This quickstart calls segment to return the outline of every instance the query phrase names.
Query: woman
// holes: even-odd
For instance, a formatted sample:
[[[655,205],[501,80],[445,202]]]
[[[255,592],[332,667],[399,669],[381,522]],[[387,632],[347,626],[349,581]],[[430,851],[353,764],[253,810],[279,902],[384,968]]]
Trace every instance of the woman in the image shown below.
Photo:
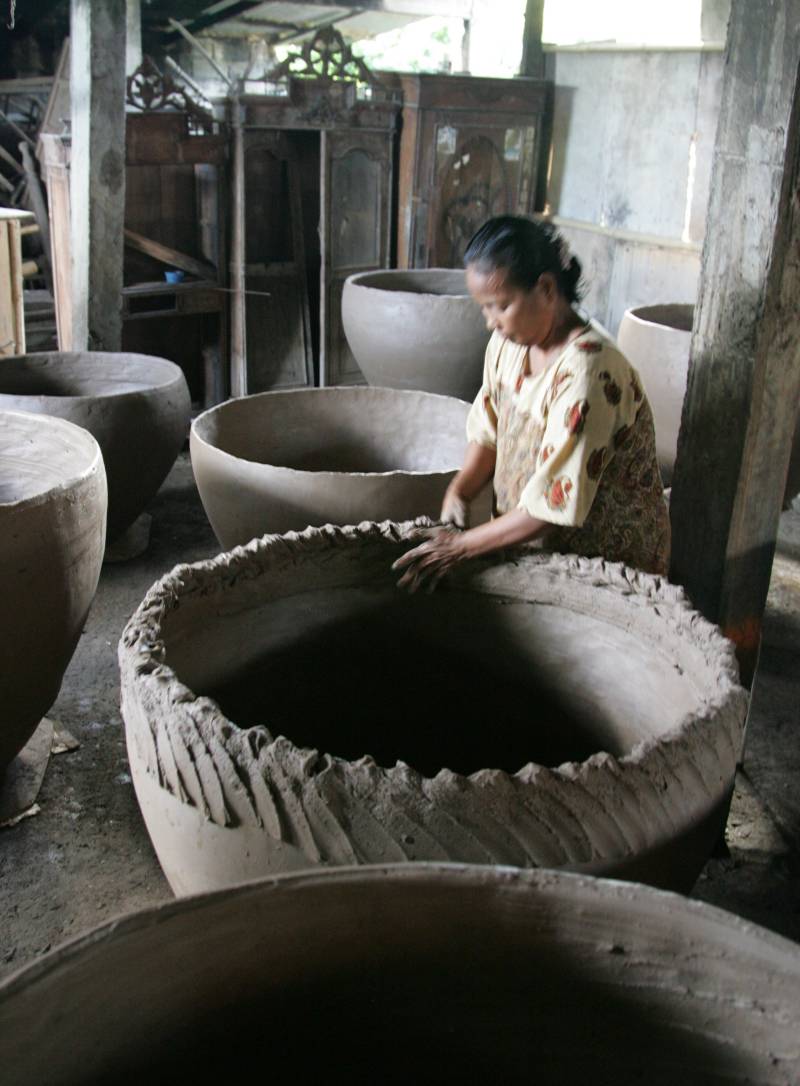
[[[609,339],[590,326],[575,312],[581,269],[551,225],[513,216],[500,216],[485,223],[472,238],[465,253],[467,285],[493,333],[486,351],[483,384],[467,418],[468,449],[463,466],[446,491],[440,519],[449,527],[436,529],[428,540],[403,556],[392,568],[404,571],[398,585],[413,591],[423,586],[429,590],[457,563],[513,545],[533,543],[549,550],[601,557],[666,576],[669,553],[669,522],[656,455],[652,413],[637,373]],[[469,503],[492,478],[496,515],[490,522],[466,531]]]

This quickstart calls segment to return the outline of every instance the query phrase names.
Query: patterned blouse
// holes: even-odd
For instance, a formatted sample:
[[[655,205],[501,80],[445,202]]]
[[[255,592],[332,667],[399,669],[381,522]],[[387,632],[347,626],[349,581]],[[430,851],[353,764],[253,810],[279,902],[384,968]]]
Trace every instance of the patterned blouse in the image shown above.
[[[607,558],[649,572],[666,575],[669,560],[670,526],[656,454],[652,412],[636,371],[609,339],[590,327],[569,343],[555,362],[541,375],[525,376],[526,346],[513,343],[495,331],[487,347],[483,384],[466,422],[468,440],[497,450],[494,483],[496,513],[501,514],[519,506],[532,516],[555,525],[544,544],[548,550]]]

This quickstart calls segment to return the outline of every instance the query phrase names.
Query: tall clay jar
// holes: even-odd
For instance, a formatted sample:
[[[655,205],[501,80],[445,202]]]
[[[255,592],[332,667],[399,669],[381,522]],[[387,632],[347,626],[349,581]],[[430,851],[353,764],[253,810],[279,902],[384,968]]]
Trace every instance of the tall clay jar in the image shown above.
[[[25,744],[58,695],[63,675],[74,651],[97,586],[105,545],[108,485],[99,444],[86,430],[62,419],[20,412],[0,412],[0,774]]]

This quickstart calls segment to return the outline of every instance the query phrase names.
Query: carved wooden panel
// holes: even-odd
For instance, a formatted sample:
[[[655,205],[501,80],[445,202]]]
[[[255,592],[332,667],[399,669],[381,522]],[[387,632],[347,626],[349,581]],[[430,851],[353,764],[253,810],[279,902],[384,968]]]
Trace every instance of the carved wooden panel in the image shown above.
[[[245,146],[246,226],[246,327],[248,391],[252,393],[279,388],[302,387],[313,383],[313,358],[310,331],[299,175],[294,150],[285,132],[248,133]]]
[[[335,131],[323,133],[323,201],[322,235],[323,239],[322,290],[324,308],[321,379],[327,385],[363,383],[364,378],[348,346],[341,324],[341,297],[345,279],[353,273],[388,266],[391,220],[392,164],[392,132],[359,132]]]
[[[467,241],[477,227],[492,215],[503,213],[528,213],[536,209],[537,178],[541,169],[550,99],[550,84],[539,80],[407,75],[399,78],[405,96],[401,142],[398,211],[398,263],[399,267],[460,266]]]

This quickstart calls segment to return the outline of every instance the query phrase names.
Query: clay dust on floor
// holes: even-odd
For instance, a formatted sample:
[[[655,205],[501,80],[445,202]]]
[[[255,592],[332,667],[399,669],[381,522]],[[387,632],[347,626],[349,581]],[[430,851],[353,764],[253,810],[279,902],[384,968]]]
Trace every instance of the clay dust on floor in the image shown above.
[[[197,561],[219,551],[197,496],[187,455],[183,453],[149,510],[153,517],[150,547],[144,555],[128,562],[104,566],[96,599],[58,699],[48,715],[80,741],[80,749],[51,759],[38,800],[40,813],[0,832],[0,977],[8,974],[54,946],[116,916],[172,899],[149,841],[131,783],[119,704],[116,646],[123,626],[153,582],[180,561]],[[727,854],[709,860],[693,894],[800,942],[800,729],[799,716],[800,659],[800,511],[784,514],[773,576],[761,664],[753,698],[744,768],[737,783],[727,831]]]

